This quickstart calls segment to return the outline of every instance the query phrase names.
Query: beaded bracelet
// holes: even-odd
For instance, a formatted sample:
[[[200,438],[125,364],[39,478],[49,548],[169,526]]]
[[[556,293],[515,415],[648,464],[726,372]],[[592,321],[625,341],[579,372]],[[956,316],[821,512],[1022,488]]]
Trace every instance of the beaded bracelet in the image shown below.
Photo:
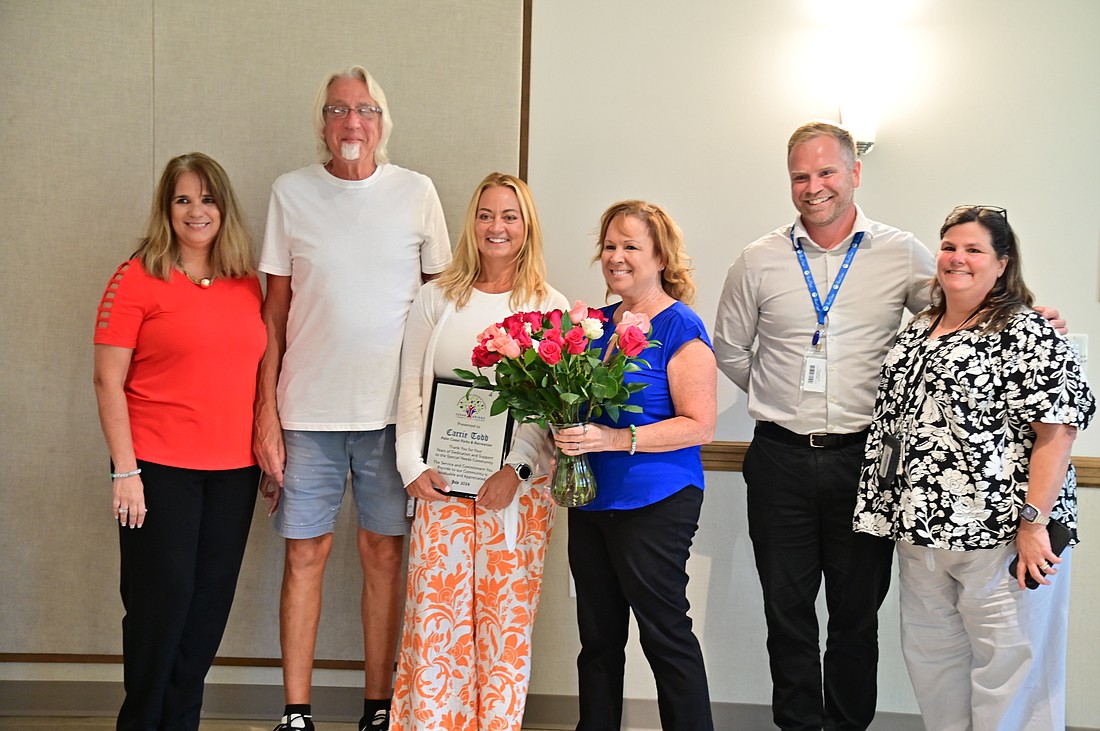
[[[633,456],[635,454],[637,446],[637,432],[635,424],[630,424],[629,426],[631,433],[631,443],[629,451],[629,455]]]
[[[141,468],[138,468],[132,471],[120,473],[110,473],[111,480],[126,478],[138,475],[142,472]]]

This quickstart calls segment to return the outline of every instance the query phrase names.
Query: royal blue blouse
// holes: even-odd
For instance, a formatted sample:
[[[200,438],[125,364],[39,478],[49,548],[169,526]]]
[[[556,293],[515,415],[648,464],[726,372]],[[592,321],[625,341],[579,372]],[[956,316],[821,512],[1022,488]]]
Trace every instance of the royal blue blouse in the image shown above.
[[[596,452],[589,455],[597,486],[596,498],[580,510],[628,510],[654,504],[690,485],[704,489],[704,478],[699,445],[672,451],[656,453]],[[618,421],[612,421],[606,413],[590,421],[620,429],[633,424],[639,427],[658,422],[675,416],[667,374],[667,364],[683,345],[697,338],[713,349],[704,325],[696,313],[683,303],[676,302],[651,319],[652,331],[649,338],[660,342],[660,346],[647,347],[638,357],[648,362],[639,371],[625,373],[625,381],[645,383],[647,387],[629,397],[628,403],[642,407],[642,412],[620,412]],[[605,348],[614,328],[610,322],[621,302],[601,308],[608,318],[603,337],[594,342],[594,347]]]

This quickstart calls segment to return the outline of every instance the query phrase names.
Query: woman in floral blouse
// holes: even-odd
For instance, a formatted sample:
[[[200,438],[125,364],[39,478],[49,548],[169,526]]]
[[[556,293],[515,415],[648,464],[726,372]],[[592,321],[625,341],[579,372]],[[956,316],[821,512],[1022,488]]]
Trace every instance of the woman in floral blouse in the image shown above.
[[[1032,297],[1021,276],[1018,242],[1003,209],[967,205],[953,210],[943,226],[931,307],[906,326],[884,363],[856,509],[854,529],[898,541],[903,653],[927,729],[1048,729],[1064,727],[1065,646],[1068,621],[1069,555],[1053,552],[1046,524],[1050,518],[1068,527],[1076,543],[1076,484],[1069,453],[1077,430],[1086,428],[1095,408],[1095,401],[1065,340],[1031,307]],[[1033,592],[1024,587],[1029,576],[1041,585]],[[1014,575],[1008,564],[1020,554]]]

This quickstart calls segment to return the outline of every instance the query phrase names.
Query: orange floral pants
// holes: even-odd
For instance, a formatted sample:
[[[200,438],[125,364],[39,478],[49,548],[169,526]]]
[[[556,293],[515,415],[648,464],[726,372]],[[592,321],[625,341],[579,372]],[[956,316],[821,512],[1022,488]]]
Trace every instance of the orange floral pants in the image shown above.
[[[520,495],[519,524],[515,550],[508,551],[498,514],[478,508],[472,500],[455,498],[444,501],[418,501],[412,528],[403,632],[391,716],[390,731],[520,731],[530,677],[531,634],[540,593],[546,547],[553,521],[554,505],[542,491],[528,487]]]

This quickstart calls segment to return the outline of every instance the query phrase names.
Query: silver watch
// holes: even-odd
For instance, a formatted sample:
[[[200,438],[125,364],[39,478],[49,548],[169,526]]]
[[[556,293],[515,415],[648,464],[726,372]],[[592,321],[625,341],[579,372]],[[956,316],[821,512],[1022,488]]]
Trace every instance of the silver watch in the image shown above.
[[[1050,521],[1050,517],[1045,515],[1035,506],[1029,503],[1025,503],[1020,514],[1022,519],[1030,523],[1040,525],[1047,525]]]

